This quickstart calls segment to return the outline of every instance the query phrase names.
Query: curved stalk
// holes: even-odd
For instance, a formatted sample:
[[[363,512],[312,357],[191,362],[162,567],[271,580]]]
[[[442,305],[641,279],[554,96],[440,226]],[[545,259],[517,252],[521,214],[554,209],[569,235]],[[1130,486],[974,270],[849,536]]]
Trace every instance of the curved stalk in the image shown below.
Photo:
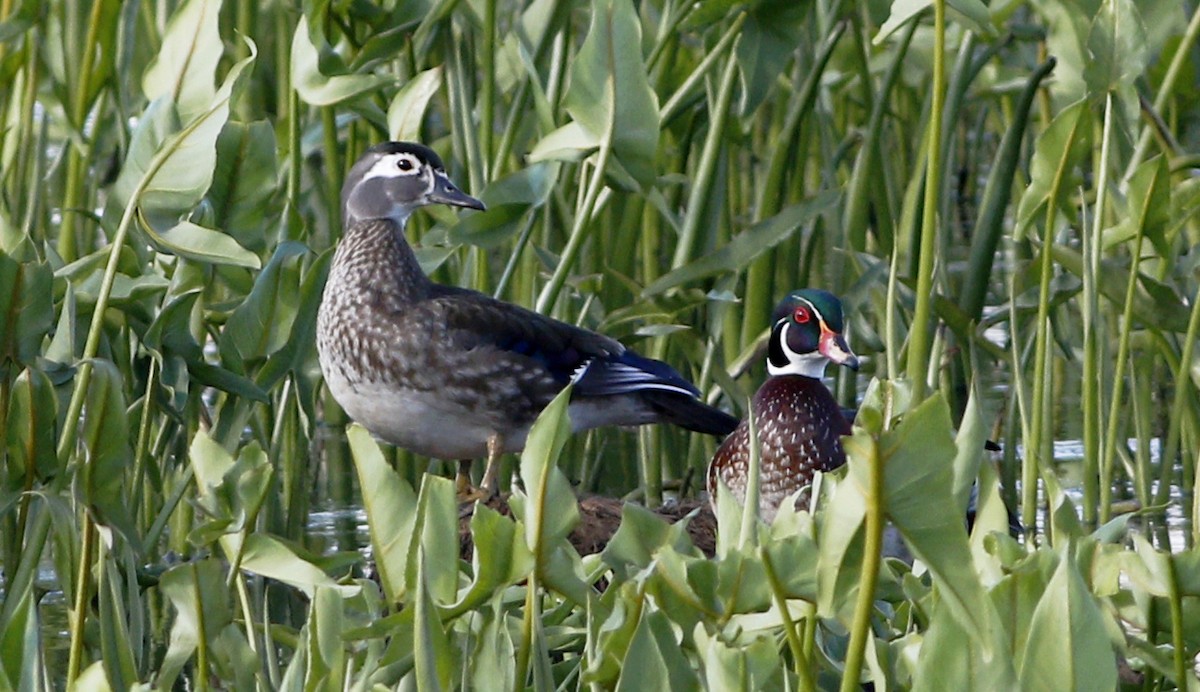
[[[879,572],[882,561],[882,541],[884,524],[883,497],[883,471],[876,442],[872,439],[871,444],[867,445],[865,451],[867,455],[869,486],[866,498],[865,531],[865,542],[858,594],[840,690],[844,692],[850,692],[858,689],[861,670],[865,656],[865,647],[868,640]]]
[[[928,365],[933,297],[933,271],[938,231],[937,214],[941,175],[941,141],[942,113],[945,97],[945,0],[934,0],[934,49],[931,108],[927,141],[928,146],[918,269],[916,280],[916,304],[911,330],[906,370],[908,378],[912,381],[914,405],[925,398],[927,389],[926,376]]]

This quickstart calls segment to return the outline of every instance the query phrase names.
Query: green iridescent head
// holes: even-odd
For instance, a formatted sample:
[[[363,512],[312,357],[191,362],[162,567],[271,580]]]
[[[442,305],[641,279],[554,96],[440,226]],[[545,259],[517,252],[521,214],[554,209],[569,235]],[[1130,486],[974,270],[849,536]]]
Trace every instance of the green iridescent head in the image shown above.
[[[826,364],[830,362],[857,369],[859,364],[858,358],[850,349],[843,335],[844,321],[841,302],[834,294],[818,289],[801,289],[790,293],[776,306],[773,316],[773,324],[768,353],[768,371],[771,376],[792,374],[814,377],[822,377]]]

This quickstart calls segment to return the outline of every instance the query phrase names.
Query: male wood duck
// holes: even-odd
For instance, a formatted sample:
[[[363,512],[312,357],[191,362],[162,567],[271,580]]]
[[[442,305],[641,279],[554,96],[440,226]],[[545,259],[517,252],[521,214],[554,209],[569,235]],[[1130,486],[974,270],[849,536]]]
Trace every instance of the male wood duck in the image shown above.
[[[770,524],[784,499],[810,485],[816,471],[829,471],[846,463],[840,437],[851,433],[851,424],[821,379],[829,362],[857,369],[858,360],[843,336],[843,310],[838,298],[825,290],[807,289],[791,292],[775,308],[768,350],[768,378],[755,394],[751,402],[760,448],[760,517]],[[748,422],[744,421],[720,446],[709,467],[706,487],[715,506],[718,480],[723,481],[740,504],[745,501],[750,449]],[[806,492],[798,501],[798,506],[807,506]]]
[[[421,269],[403,231],[408,218],[417,208],[435,203],[483,211],[484,203],[459,190],[450,180],[437,153],[420,144],[389,141],[369,148],[347,174],[342,193],[343,236],[336,250],[318,314],[317,341],[320,366],[332,395],[352,418],[385,441],[426,456],[459,461],[458,490],[462,498],[496,493],[495,464],[501,453],[521,451],[534,418],[569,383],[575,384],[568,414],[575,431],[610,425],[627,426],[667,422],[698,432],[724,436],[736,427],[737,419],[700,401],[698,390],[665,363],[640,356],[613,339],[468,290],[434,283]],[[468,473],[471,458],[487,457],[482,494],[470,487]]]

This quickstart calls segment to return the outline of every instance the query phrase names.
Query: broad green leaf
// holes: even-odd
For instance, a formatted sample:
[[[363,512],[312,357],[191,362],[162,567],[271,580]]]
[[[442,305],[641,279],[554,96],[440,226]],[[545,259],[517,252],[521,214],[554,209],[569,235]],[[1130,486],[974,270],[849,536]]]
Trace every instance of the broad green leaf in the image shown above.
[[[417,498],[411,487],[395,473],[387,463],[377,445],[365,428],[356,424],[350,426],[346,433],[356,468],[371,539],[372,554],[385,596],[389,603],[399,603],[405,599],[407,566],[410,545],[417,519]]]
[[[126,579],[137,580],[132,572],[122,575],[112,558],[100,562],[99,569],[104,570],[104,576],[99,580],[97,597],[99,616],[97,620],[100,638],[100,649],[110,683],[117,690],[128,689],[140,678],[130,630],[130,621],[137,623],[138,619],[146,615],[141,609],[140,592],[136,587],[131,592],[121,593]]]
[[[420,139],[421,128],[429,103],[440,87],[442,80],[442,66],[437,66],[419,73],[411,78],[401,87],[393,98],[388,108],[387,117],[389,135],[393,140],[404,141],[416,141]]]
[[[214,82],[216,69],[224,48],[217,26],[222,0],[188,0],[173,13],[162,38],[160,51],[143,76],[142,87],[147,99],[153,101],[161,97],[176,104],[181,119],[186,123],[203,113],[209,106],[215,92]]]
[[[309,669],[306,676],[310,685],[317,685],[325,689],[342,689],[346,688],[345,673],[345,659],[346,655],[342,635],[344,630],[343,603],[342,594],[331,588],[317,587],[309,613],[308,632]]]
[[[39,610],[36,605],[34,590],[28,589],[19,594],[6,592],[5,597],[15,599],[11,617],[0,634],[0,685],[12,689],[32,690],[39,689],[44,680],[42,673],[44,666],[42,647],[43,638],[40,628]]]
[[[222,232],[200,226],[189,221],[181,221],[171,228],[157,233],[151,224],[144,224],[143,229],[154,244],[160,251],[195,261],[216,264],[226,264],[256,269],[262,265],[258,256],[242,247],[234,238]]]
[[[935,602],[929,625],[920,647],[913,684],[915,690],[983,690],[1017,689],[1014,665],[1011,654],[1001,651],[989,655],[977,644],[977,639],[952,612],[945,602]]]
[[[134,527],[124,486],[125,470],[131,463],[130,431],[125,394],[123,390],[124,379],[120,371],[110,360],[95,359],[93,363],[92,379],[88,388],[82,439],[87,450],[87,459],[81,470],[86,500],[97,523],[118,529],[128,542],[136,546],[139,534]]]
[[[560,540],[565,539],[580,518],[577,501],[568,481],[556,464],[559,455],[570,434],[569,418],[567,412],[572,387],[567,387],[543,410],[530,430],[520,461],[520,473],[525,489],[524,493],[514,492],[514,496],[522,498],[521,517],[524,524],[526,542],[534,554],[540,569],[549,559],[549,552]]]
[[[1143,163],[1129,180],[1127,200],[1128,212],[1115,227],[1105,230],[1103,240],[1104,249],[1142,235],[1151,240],[1157,252],[1165,258],[1173,255],[1165,232],[1170,223],[1171,197],[1171,176],[1165,157],[1159,156]]]
[[[533,568],[532,556],[522,537],[518,533],[519,525],[484,504],[476,504],[470,522],[471,537],[474,550],[472,557],[472,571],[474,578],[469,588],[464,590],[458,602],[444,612],[447,617],[455,617],[475,608],[496,596],[502,589],[528,577]]]
[[[1134,0],[1107,0],[1100,4],[1093,19],[1087,39],[1088,60],[1082,74],[1092,94],[1126,91],[1144,73],[1148,57],[1145,28]],[[1136,98],[1136,94],[1129,95]]]
[[[261,359],[284,347],[292,334],[292,325],[299,311],[300,259],[304,247],[295,243],[283,243],[277,247],[266,267],[258,275],[249,296],[231,314],[221,335],[220,346],[223,359],[229,364]]]
[[[657,97],[651,87],[640,47],[642,43],[641,26],[631,0],[593,0],[591,4],[591,25],[570,69],[570,82],[563,102],[574,120],[598,141],[611,140],[615,157],[642,187],[649,187],[655,179],[659,129]]]
[[[225,583],[225,569],[218,559],[209,558],[195,562],[178,565],[165,572],[160,579],[159,587],[174,608],[175,614],[168,647],[155,681],[164,689],[172,687],[174,681],[197,647],[202,633],[212,636],[232,621],[232,605]]]
[[[622,674],[617,685],[616,690],[646,690],[650,689],[669,690],[699,689],[699,680],[689,661],[684,657],[670,621],[663,611],[651,606],[643,610],[622,665]]]
[[[1075,187],[1069,179],[1078,165],[1086,162],[1090,153],[1090,110],[1086,101],[1077,101],[1057,114],[1047,129],[1038,137],[1031,165],[1031,179],[1019,202],[1014,237],[1022,239],[1030,227],[1044,211],[1047,204],[1051,204],[1070,217],[1074,217],[1074,208],[1069,202],[1075,193]],[[1051,237],[1053,230],[1047,228],[1046,235]]]
[[[888,517],[901,533],[912,552],[928,566],[940,594],[961,626],[975,637],[976,644],[985,656],[995,655],[1000,625],[974,570],[966,535],[964,514],[954,497],[954,458],[956,453],[948,407],[943,397],[939,393],[908,412],[895,428],[880,435],[878,442],[878,461],[883,464],[884,507]],[[847,438],[846,447],[850,476],[863,488],[869,487],[865,462],[872,457],[863,450],[863,433]]]
[[[417,688],[423,690],[449,689],[454,671],[457,667],[454,654],[455,650],[442,627],[441,621],[428,589],[426,578],[429,557],[425,554],[425,546],[419,545],[416,550],[416,582],[414,592],[414,651]]]
[[[1133,299],[1133,315],[1137,323],[1178,333],[1186,332],[1191,311],[1173,288],[1139,272],[1138,283]],[[1102,279],[1097,287],[1102,295],[1119,308],[1123,305],[1129,277],[1129,265],[1127,259],[1102,260],[1101,273]],[[1083,257],[1077,249],[1061,244],[1054,244],[1051,248],[1054,261],[1074,279],[1083,275]]]
[[[299,557],[289,548],[277,539],[261,533],[251,533],[246,536],[242,550],[241,569],[291,585],[311,597],[317,587],[325,587],[335,590],[343,597],[355,595],[360,589],[359,585],[339,584],[310,562]]]
[[[932,5],[932,0],[893,0],[888,18],[873,39],[873,43],[879,45],[889,36],[915,16]],[[981,0],[947,0],[947,6],[955,11],[971,30],[985,36],[995,36],[988,8]]]
[[[291,47],[291,77],[294,87],[304,102],[317,106],[328,106],[343,102],[383,85],[384,80],[377,75],[352,73],[328,75],[322,73],[320,62],[320,52],[311,35],[307,16],[301,16],[297,24]],[[320,41],[325,41],[322,35]]]
[[[752,115],[766,97],[776,89],[776,81],[785,70],[796,52],[796,46],[803,43],[804,19],[813,3],[797,1],[790,2],[761,2],[752,6],[743,25],[741,38],[737,41],[735,52],[742,86],[739,112],[744,118]]]
[[[58,433],[57,417],[58,402],[52,383],[42,370],[27,368],[12,382],[6,427],[7,457],[6,461],[8,469],[6,476],[10,486],[1,490],[22,490],[33,485],[29,474],[39,480],[44,480],[59,471],[56,448]]]
[[[802,202],[785,208],[771,218],[760,221],[710,253],[688,264],[671,271],[660,277],[645,288],[642,293],[643,297],[655,296],[678,286],[721,273],[741,271],[759,256],[793,236],[801,226],[813,223],[817,218],[833,209],[840,196],[838,191],[826,191]]]
[[[273,216],[278,213],[277,205],[272,203],[277,191],[277,174],[275,137],[270,121],[260,120],[248,124],[232,121],[226,123],[217,140],[217,155],[213,181],[208,191],[207,198],[213,210],[213,224],[237,241],[239,245],[260,254],[266,247],[268,230],[272,232],[279,223]]]
[[[53,275],[49,265],[43,263],[19,262],[4,253],[0,253],[0,373],[3,373],[4,361],[10,359],[20,364],[31,364],[41,352],[42,342],[53,326],[55,316],[52,291]]]
[[[974,380],[969,385],[968,399],[955,438],[956,450],[953,465],[953,482],[952,487],[955,504],[965,516],[972,487],[977,479],[980,465],[984,455],[987,432],[984,421],[985,417],[981,409],[981,397]]]
[[[459,534],[458,513],[454,484],[452,480],[431,474],[424,474],[417,500],[417,524],[414,530],[420,539],[410,549],[408,561],[410,566],[409,587],[410,592],[416,589],[416,580],[422,580],[425,596],[438,606],[450,605],[456,601],[458,580],[459,546]],[[421,567],[417,555],[418,550],[425,558],[424,571],[420,572]]]
[[[583,127],[580,123],[573,121],[551,132],[539,140],[528,156],[529,162],[560,161],[577,162],[600,147],[601,138]]]
[[[252,42],[251,56],[234,64],[206,108],[185,122],[181,122],[170,96],[161,96],[150,103],[135,128],[127,157],[115,185],[111,203],[122,209],[135,201],[154,227],[174,225],[181,214],[191,211],[199,202],[211,185],[215,168],[217,139],[227,120],[231,104],[243,91],[246,78],[257,54]]]
[[[1104,616],[1080,575],[1067,549],[1059,557],[1059,562],[1033,614],[1018,671],[1021,689],[1115,689],[1117,680],[1116,662],[1103,620]]]

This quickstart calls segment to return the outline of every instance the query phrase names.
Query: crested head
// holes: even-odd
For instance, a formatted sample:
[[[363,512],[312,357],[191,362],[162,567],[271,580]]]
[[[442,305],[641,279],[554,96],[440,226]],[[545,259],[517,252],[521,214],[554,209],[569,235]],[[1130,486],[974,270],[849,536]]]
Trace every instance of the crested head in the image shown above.
[[[483,203],[459,190],[447,176],[442,159],[431,149],[421,144],[409,142],[384,142],[368,148],[346,175],[341,197],[343,222],[347,228],[359,221],[374,219],[390,219],[401,226],[416,208],[432,204],[443,204],[483,210]]]
[[[771,376],[792,374],[816,378],[823,376],[826,365],[831,361],[857,370],[858,359],[848,346],[843,335],[844,320],[841,302],[834,294],[818,289],[802,289],[790,293],[775,307],[768,353],[768,371]]]

